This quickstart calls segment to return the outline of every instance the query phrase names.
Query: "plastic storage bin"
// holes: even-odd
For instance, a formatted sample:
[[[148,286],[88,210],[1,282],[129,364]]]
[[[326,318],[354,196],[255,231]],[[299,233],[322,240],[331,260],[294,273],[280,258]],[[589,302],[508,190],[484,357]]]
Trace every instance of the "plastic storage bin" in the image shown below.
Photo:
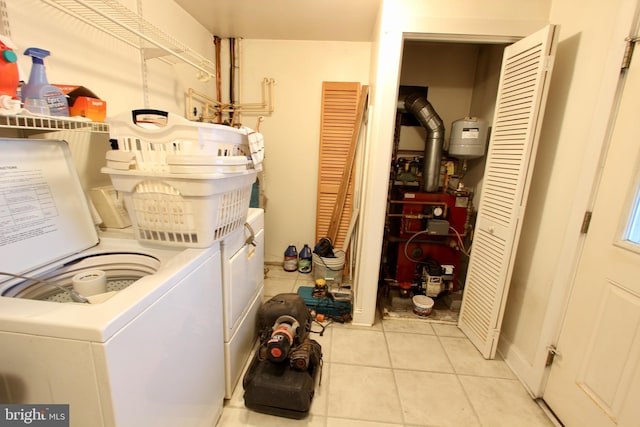
[[[199,248],[206,247],[221,239],[245,223],[249,208],[252,186],[256,179],[256,172],[252,170],[233,174],[197,174],[181,175],[166,173],[114,169],[104,167],[101,172],[109,174],[114,188],[122,194],[136,236],[139,241],[154,243],[162,245]]]
[[[335,257],[321,257],[315,253],[312,254],[314,280],[324,279],[328,282],[332,282],[338,284],[342,284],[342,276],[345,263],[345,252],[341,251],[335,251]]]

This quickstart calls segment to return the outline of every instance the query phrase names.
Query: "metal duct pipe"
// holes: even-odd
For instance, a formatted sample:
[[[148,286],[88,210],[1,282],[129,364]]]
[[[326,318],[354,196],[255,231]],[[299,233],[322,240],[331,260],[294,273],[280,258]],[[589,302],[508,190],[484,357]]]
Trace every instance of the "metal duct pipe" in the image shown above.
[[[423,190],[427,192],[433,192],[438,191],[441,161],[444,142],[444,127],[443,122],[431,104],[422,96],[418,94],[412,94],[405,97],[404,104],[406,110],[414,115],[418,121],[427,131],[425,146],[423,172]]]

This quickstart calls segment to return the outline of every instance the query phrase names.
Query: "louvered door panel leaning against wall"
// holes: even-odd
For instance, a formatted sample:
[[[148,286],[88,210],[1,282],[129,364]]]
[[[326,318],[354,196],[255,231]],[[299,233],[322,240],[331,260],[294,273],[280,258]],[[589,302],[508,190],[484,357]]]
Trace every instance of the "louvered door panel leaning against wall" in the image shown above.
[[[358,103],[362,84],[355,82],[323,82],[322,91],[321,122],[320,137],[317,206],[316,231],[316,242],[327,235],[342,182],[344,169],[347,164],[352,138],[358,115]],[[346,198],[335,240],[333,244],[335,248],[341,248],[346,237],[353,209],[352,201],[354,186],[352,173],[347,186]]]

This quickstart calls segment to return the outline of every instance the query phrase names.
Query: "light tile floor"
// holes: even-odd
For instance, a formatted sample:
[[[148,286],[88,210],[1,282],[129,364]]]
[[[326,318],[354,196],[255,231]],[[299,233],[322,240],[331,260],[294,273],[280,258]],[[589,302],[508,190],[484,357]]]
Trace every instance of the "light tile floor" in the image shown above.
[[[324,363],[321,382],[317,387],[308,418],[295,420],[261,414],[247,409],[244,404],[241,380],[230,400],[226,401],[218,427],[252,426],[267,427],[307,426],[312,427],[451,426],[511,427],[515,426],[538,427],[557,425],[528,394],[503,360],[485,360],[455,325],[432,323],[423,319],[380,319],[370,328],[332,322],[321,336],[315,332],[311,337],[322,345]],[[313,286],[312,276],[295,272],[287,272],[276,266],[270,266],[265,281],[265,299],[283,292],[295,292],[299,286]],[[319,326],[315,324],[311,331],[320,331]]]

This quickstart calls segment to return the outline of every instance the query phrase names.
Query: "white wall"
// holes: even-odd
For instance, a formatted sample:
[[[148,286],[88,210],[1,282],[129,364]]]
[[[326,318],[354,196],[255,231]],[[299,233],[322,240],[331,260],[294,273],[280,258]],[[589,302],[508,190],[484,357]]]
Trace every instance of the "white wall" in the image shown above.
[[[214,87],[213,80],[206,84],[199,83],[192,68],[184,65],[168,65],[156,59],[147,61],[148,90],[146,94],[150,104],[146,105],[140,54],[138,50],[38,0],[7,0],[7,6],[12,40],[18,47],[19,64],[27,80],[30,68],[30,60],[21,53],[28,47],[39,47],[51,51],[51,55],[45,62],[49,83],[55,83],[86,86],[107,102],[107,113],[111,116],[140,107],[150,106],[179,114],[184,113],[184,95],[187,87],[194,86],[201,90],[211,92]],[[190,16],[170,0],[155,1],[143,0],[141,9],[144,19],[174,37],[206,58],[212,58],[213,48],[210,34]],[[123,5],[136,12],[138,3],[134,0],[122,0]]]
[[[202,83],[196,79],[195,68],[182,64],[169,65],[156,59],[148,60],[145,83],[140,52],[135,48],[39,0],[6,0],[7,12],[11,39],[17,46],[17,53],[23,81],[28,80],[31,64],[31,59],[22,54],[27,47],[38,47],[51,51],[51,56],[45,60],[48,80],[52,83],[86,86],[107,103],[107,115],[112,116],[139,108],[149,106],[182,115],[184,110],[185,92],[189,86],[212,94],[214,82]],[[185,44],[204,57],[211,58],[214,52],[210,34],[171,0],[144,0],[139,3],[145,20]],[[77,131],[65,131],[31,136],[68,140],[84,189],[110,184],[108,176],[101,173],[99,169],[105,164],[105,153],[109,149],[108,135]],[[133,11],[138,11],[136,0],[124,0],[123,4]]]
[[[550,20],[561,25],[557,57],[551,83],[539,150],[531,186],[529,200],[520,242],[518,259],[513,272],[511,291],[504,321],[503,335],[511,340],[530,359],[535,349],[536,340],[530,336],[534,331],[526,325],[539,324],[545,312],[539,308],[545,306],[553,276],[558,264],[564,262],[559,256],[560,244],[566,231],[568,216],[577,188],[583,185],[577,181],[580,174],[586,144],[593,125],[592,121],[602,75],[606,64],[602,59],[606,57],[611,29],[615,21],[617,11],[613,2],[606,5],[596,1],[581,2],[581,13],[579,17],[575,15],[574,0],[555,0]],[[524,340],[523,327],[529,336]]]
[[[265,138],[265,151],[266,155],[262,182],[266,199],[265,226],[265,261],[281,263],[287,245],[294,244],[300,250],[305,243],[312,247],[315,243],[315,227],[320,126],[321,90],[323,81],[356,81],[367,85],[369,80],[370,43],[348,42],[242,40],[243,59],[242,64],[243,102],[259,102],[262,96],[260,83],[264,77],[275,78],[275,111],[270,115],[266,115],[260,130]],[[242,120],[248,127],[255,127],[257,115],[242,114]]]
[[[624,44],[624,35],[616,34],[619,23],[620,5],[630,2],[620,0],[604,3],[598,1],[554,0],[550,14],[550,22],[560,25],[560,36],[536,162],[505,314],[499,347],[509,363],[531,387],[534,394],[539,394],[541,385],[535,365],[544,361],[545,347],[553,343],[553,329],[559,327],[561,312],[546,318],[562,302],[558,301],[568,293],[571,281],[571,270],[579,253],[581,217],[587,208],[600,146],[604,139],[613,92],[621,63],[609,60],[610,54]]]

